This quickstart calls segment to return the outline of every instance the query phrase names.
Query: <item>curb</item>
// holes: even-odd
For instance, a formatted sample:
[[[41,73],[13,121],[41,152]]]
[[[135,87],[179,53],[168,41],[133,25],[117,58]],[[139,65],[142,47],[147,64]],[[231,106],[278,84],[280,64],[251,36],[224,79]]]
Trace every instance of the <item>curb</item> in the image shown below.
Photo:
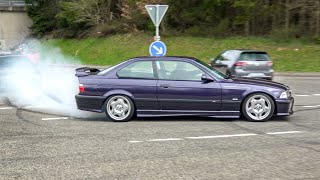
[[[320,77],[320,72],[304,72],[306,73],[300,72],[275,72],[274,75],[277,76],[284,76],[299,77]]]

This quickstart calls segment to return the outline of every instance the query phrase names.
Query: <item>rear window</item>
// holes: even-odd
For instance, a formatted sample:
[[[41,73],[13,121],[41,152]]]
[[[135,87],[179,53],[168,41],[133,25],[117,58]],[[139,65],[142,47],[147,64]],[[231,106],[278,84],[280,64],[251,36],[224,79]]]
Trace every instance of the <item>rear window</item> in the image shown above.
[[[244,52],[243,54],[242,52],[239,58],[239,60],[244,61],[269,61],[271,60],[268,54],[264,52]]]

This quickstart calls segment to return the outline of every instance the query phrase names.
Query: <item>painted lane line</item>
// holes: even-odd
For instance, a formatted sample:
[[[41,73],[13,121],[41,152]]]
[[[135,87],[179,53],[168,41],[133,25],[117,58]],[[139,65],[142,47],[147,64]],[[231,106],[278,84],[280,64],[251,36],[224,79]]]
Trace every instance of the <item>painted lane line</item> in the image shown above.
[[[254,136],[259,134],[235,134],[233,135],[224,135],[210,136],[206,136],[190,137],[185,137],[188,139],[203,139],[218,138],[233,137],[239,137],[250,136]]]
[[[320,96],[320,94],[311,94],[314,96]]]
[[[146,140],[146,142],[152,142],[169,141],[176,141],[188,139],[196,140],[199,139],[208,139],[221,138],[242,137],[253,136],[260,135],[264,135],[262,134],[256,134],[252,133],[250,134],[241,134],[225,135],[207,136],[188,137],[180,138],[174,138],[158,139],[154,139]],[[281,132],[272,132],[266,133],[264,134],[273,135],[290,134],[299,133],[303,133],[303,131],[283,131]],[[145,141],[139,141],[133,140],[135,141],[127,141],[130,143],[140,143]]]
[[[301,107],[309,108],[313,108],[320,107],[320,105],[311,105],[309,106],[303,106]]]
[[[68,117],[58,117],[56,118],[43,118],[41,119],[46,121],[47,120],[63,120],[72,119]]]
[[[309,97],[311,95],[296,95],[294,96],[303,97]]]
[[[298,133],[302,133],[302,131],[286,131],[282,132],[275,132],[265,133],[271,135],[285,134],[289,134]]]
[[[41,109],[48,108],[50,107],[42,106],[26,106],[21,108],[29,109],[33,109],[38,108],[39,109],[40,108]]]
[[[146,140],[150,142],[163,141],[174,141],[185,140],[181,138],[167,138],[165,139],[156,139]]]
[[[8,110],[13,109],[13,107],[0,107],[0,110]]]

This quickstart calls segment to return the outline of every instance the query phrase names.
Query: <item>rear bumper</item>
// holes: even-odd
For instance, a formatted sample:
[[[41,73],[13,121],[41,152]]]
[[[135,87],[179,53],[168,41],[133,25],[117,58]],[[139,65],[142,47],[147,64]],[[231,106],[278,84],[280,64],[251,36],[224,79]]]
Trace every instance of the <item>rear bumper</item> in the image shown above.
[[[75,96],[76,102],[78,109],[88,111],[99,112],[103,112],[103,106],[105,101],[105,97],[101,96],[89,96],[81,95],[77,95]]]
[[[292,115],[294,111],[293,112],[294,98],[291,97],[290,99],[276,100],[277,106],[277,115],[280,116],[287,116]]]
[[[234,74],[236,77],[240,77],[255,78],[260,78],[272,80],[273,78],[273,70],[267,71],[252,72],[248,71],[244,71],[240,69],[235,69]]]

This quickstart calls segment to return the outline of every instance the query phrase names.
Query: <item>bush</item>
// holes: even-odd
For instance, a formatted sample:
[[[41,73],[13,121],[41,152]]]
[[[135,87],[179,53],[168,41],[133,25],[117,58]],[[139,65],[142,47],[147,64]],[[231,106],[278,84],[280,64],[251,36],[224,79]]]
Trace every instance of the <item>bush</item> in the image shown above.
[[[273,29],[271,32],[271,37],[276,39],[279,40],[285,40],[285,41],[295,38],[299,38],[298,33],[298,29],[296,28],[290,28],[288,29]]]
[[[320,36],[318,37],[317,37],[314,39],[316,44],[320,44]]]

